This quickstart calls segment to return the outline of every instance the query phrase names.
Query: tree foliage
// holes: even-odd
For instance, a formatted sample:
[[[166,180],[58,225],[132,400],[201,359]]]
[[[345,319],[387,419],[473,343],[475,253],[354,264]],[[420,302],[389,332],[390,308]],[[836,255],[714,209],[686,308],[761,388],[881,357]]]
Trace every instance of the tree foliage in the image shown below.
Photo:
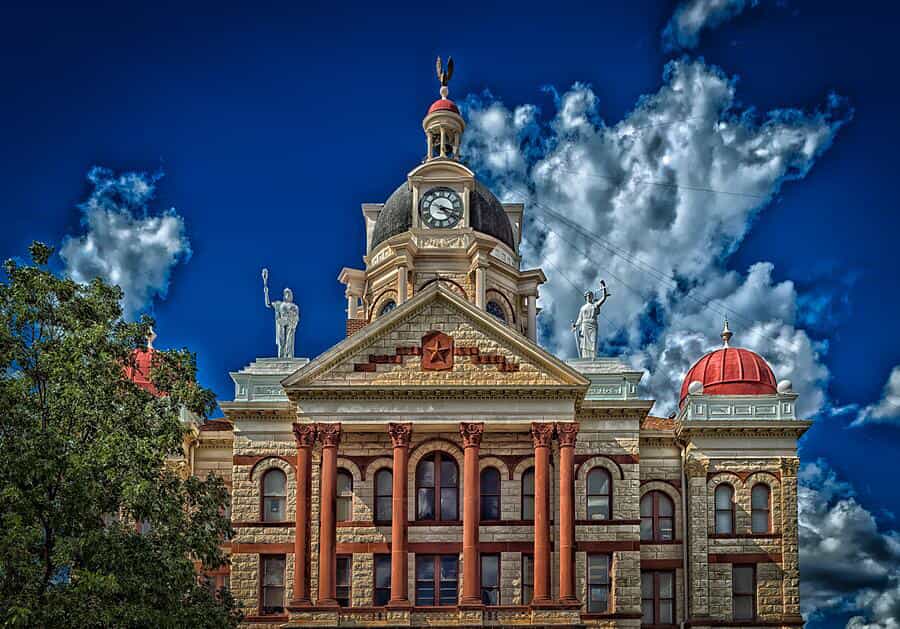
[[[129,323],[121,319],[121,290],[97,280],[85,285],[55,275],[45,268],[53,250],[39,242],[31,246],[32,265],[6,261],[6,281],[0,283],[0,615],[4,626],[53,627],[234,627],[240,617],[227,590],[213,595],[197,581],[196,566],[217,567],[226,561],[219,544],[232,533],[223,511],[228,498],[225,486],[217,476],[200,479],[187,476],[179,465],[187,428],[180,418],[183,409],[204,418],[215,404],[212,392],[197,385],[195,356],[186,350],[154,351],[151,379],[163,396],[154,396],[127,380],[124,370],[133,360],[134,349],[145,347],[152,320]]]

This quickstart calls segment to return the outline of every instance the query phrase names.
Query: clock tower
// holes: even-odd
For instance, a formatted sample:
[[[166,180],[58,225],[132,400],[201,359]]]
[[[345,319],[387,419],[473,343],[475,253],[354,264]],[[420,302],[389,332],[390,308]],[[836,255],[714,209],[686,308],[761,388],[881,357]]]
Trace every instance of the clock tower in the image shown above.
[[[344,268],[338,279],[346,286],[348,335],[354,333],[408,300],[433,283],[439,283],[534,342],[537,335],[537,303],[539,286],[547,280],[539,269],[521,270],[520,246],[524,206],[520,203],[501,203],[464,163],[460,145],[466,125],[458,107],[449,97],[448,83],[453,73],[452,58],[445,69],[438,58],[440,97],[428,109],[422,123],[426,144],[425,159],[406,174],[406,180],[382,203],[368,203],[361,205],[368,238],[363,269]]]

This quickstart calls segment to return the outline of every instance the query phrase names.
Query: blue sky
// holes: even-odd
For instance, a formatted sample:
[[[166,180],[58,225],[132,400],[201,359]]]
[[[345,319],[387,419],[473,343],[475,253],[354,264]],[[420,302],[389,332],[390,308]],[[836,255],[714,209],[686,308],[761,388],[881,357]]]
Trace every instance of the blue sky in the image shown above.
[[[885,627],[900,610],[899,530],[900,499],[890,465],[900,438],[897,404],[882,393],[900,356],[897,238],[900,228],[894,180],[896,146],[900,141],[893,59],[899,8],[888,2],[862,9],[833,1],[724,2],[720,16],[704,8],[710,1],[648,2],[397,6],[375,10],[373,5],[156,6],[6,7],[0,28],[3,140],[0,144],[1,256],[22,256],[33,238],[70,248],[53,262],[62,273],[114,275],[128,283],[131,311],[149,310],[158,319],[159,347],[188,346],[198,353],[202,381],[226,400],[234,393],[227,373],[274,349],[270,311],[263,307],[259,268],[268,266],[274,290],[290,285],[302,310],[297,353],[313,357],[341,338],[344,327],[344,293],[336,278],[342,266],[360,266],[365,239],[359,203],[383,201],[424,154],[420,118],[437,93],[433,58],[452,54],[457,64],[450,96],[467,106],[469,160],[501,196],[533,202],[533,216],[548,208],[573,217],[582,211],[592,228],[680,283],[674,292],[576,233],[557,232],[596,257],[587,265],[554,258],[553,236],[533,221],[529,258],[550,276],[541,339],[563,353],[559,332],[574,287],[616,273],[633,288],[619,287],[606,308],[609,326],[605,347],[652,371],[647,390],[662,401],[681,376],[681,367],[714,344],[722,309],[731,312],[736,342],[759,350],[806,392],[815,424],[801,444],[808,492],[807,544],[826,544],[830,536],[876,550],[866,573],[844,581],[835,575],[844,558],[810,547],[804,561],[804,581],[818,593],[812,627],[851,626]],[[744,153],[711,152],[703,168],[733,167],[705,191],[647,198],[645,181],[690,171],[705,142],[721,142],[730,130],[746,135]],[[702,218],[697,237],[646,228],[668,212]],[[620,189],[606,183],[621,165],[660,168]],[[703,14],[709,27],[693,32],[677,16]],[[763,161],[774,171],[741,178],[733,174]],[[680,293],[719,305],[699,313]],[[623,127],[640,127],[637,141],[622,141]],[[579,195],[601,181],[595,201]],[[85,243],[105,252],[101,265]],[[691,113],[708,104],[710,116]],[[691,89],[675,90],[680,76]]]

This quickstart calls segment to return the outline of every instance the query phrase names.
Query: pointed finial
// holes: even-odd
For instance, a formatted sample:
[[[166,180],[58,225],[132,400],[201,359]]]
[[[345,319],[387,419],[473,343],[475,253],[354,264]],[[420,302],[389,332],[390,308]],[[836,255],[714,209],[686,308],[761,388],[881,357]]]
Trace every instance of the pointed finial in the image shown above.
[[[440,94],[443,99],[447,98],[449,92],[448,85],[449,81],[452,77],[454,65],[452,57],[448,58],[446,70],[444,68],[440,57],[437,57],[436,66],[436,71],[437,77],[440,83]]]
[[[721,333],[721,337],[723,340],[723,344],[726,348],[730,346],[729,343],[733,335],[729,328],[727,316],[724,319],[724,324],[723,329]]]

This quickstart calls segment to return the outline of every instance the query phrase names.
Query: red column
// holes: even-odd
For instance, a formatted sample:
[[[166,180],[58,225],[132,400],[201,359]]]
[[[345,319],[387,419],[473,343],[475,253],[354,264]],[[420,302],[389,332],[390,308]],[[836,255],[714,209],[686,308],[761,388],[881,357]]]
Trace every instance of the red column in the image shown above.
[[[326,423],[317,425],[317,433],[323,445],[322,452],[320,483],[320,512],[318,602],[318,606],[337,606],[336,595],[336,533],[335,529],[336,505],[337,448],[340,440],[341,430],[341,423]]]
[[[551,602],[550,559],[550,504],[549,499],[550,479],[549,475],[550,447],[554,431],[553,423],[534,423],[530,426],[534,447],[535,469],[534,540],[534,584],[532,605],[546,604]]]
[[[463,592],[460,605],[481,605],[480,561],[478,548],[480,515],[480,490],[479,453],[484,427],[484,423],[460,423],[459,428],[464,448],[464,470],[463,537]]]
[[[559,577],[559,598],[562,603],[578,603],[575,595],[574,574],[575,513],[574,496],[574,450],[579,426],[577,422],[556,424],[556,431],[560,446],[560,468],[559,472],[560,486],[559,545],[560,572]]]
[[[316,435],[315,425],[294,423],[293,430],[297,447],[297,457],[295,478],[296,482],[295,548],[294,553],[294,578],[292,598],[289,603],[292,607],[310,605],[307,580],[307,564],[309,505],[309,491],[311,456],[311,449],[314,443]]]
[[[388,428],[393,448],[391,548],[391,597],[388,607],[409,607],[407,570],[408,512],[407,502],[408,470],[408,454],[413,424],[389,423]]]

